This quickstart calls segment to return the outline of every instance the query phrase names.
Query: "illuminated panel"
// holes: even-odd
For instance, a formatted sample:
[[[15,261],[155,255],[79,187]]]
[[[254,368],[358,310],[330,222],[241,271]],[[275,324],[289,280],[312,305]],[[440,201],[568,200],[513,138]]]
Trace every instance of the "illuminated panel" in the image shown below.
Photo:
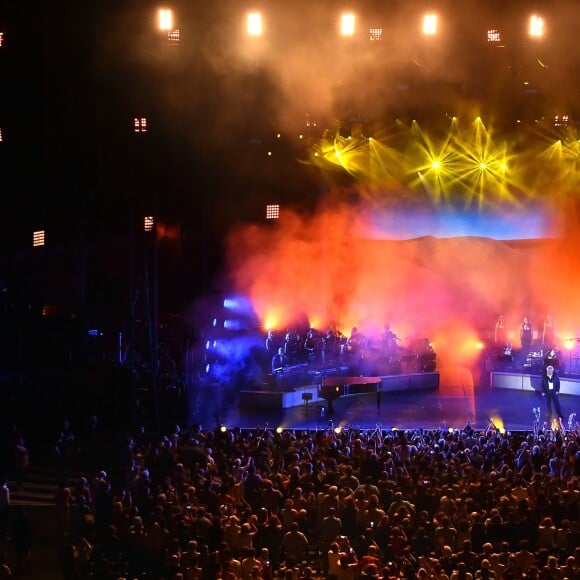
[[[146,133],[147,131],[147,119],[144,117],[135,117],[134,120],[134,132],[137,133]]]
[[[45,231],[43,230],[38,230],[33,232],[33,247],[37,247],[44,246],[45,244]]]
[[[499,30],[495,29],[491,29],[487,31],[487,42],[497,44],[501,42],[501,35]]]
[[[173,29],[173,18],[172,11],[168,9],[160,9],[158,13],[158,25],[160,30],[165,31],[169,31]]]
[[[4,42],[4,33],[2,32],[0,32],[0,47],[2,47]]]
[[[505,209],[501,211],[466,211],[458,212],[454,209],[441,208],[418,215],[405,210],[375,210],[371,217],[371,222],[365,225],[365,230],[360,232],[360,237],[367,239],[407,239],[425,236],[432,236],[446,238],[465,236],[480,236],[498,240],[531,239],[549,238],[553,236],[550,226],[549,216],[540,208],[531,208],[515,210]]]
[[[262,17],[261,13],[257,12],[250,12],[247,17],[247,32],[249,36],[261,36],[263,32],[263,26]]]
[[[4,142],[3,141],[2,129],[0,127],[0,143]]]
[[[340,27],[341,35],[346,36],[353,36],[355,31],[355,15],[352,13],[346,13],[341,15],[341,25]]]
[[[369,33],[369,40],[372,41],[378,41],[382,40],[383,36],[383,29],[380,27],[376,27],[374,28],[370,28]]]
[[[531,37],[538,38],[542,37],[544,34],[544,20],[542,17],[535,15],[531,15],[529,23],[529,34]]]
[[[178,29],[168,32],[168,43],[171,45],[179,45],[180,43],[180,31],[181,30]]]
[[[438,18],[436,14],[431,13],[425,15],[423,19],[423,34],[430,36],[437,34]]]
[[[144,231],[149,232],[153,230],[154,224],[154,217],[152,216],[145,216],[144,219]]]
[[[268,204],[266,207],[266,219],[278,219],[280,216],[280,208],[279,204]]]
[[[554,119],[554,126],[557,127],[564,127],[568,125],[569,121],[569,116],[566,114],[562,115],[556,115]]]

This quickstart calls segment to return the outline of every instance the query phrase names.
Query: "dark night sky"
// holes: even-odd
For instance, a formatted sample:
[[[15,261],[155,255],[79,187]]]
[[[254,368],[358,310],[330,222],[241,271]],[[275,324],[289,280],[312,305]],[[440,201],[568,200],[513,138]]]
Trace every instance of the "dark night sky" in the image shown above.
[[[316,209],[322,177],[297,161],[304,149],[296,135],[305,130],[305,119],[316,119],[315,139],[338,118],[346,124],[354,113],[375,125],[397,118],[418,118],[435,125],[446,111],[479,109],[492,115],[507,132],[513,130],[516,113],[527,121],[565,109],[579,119],[577,30],[579,17],[575,1],[539,2],[536,6],[551,16],[548,40],[541,49],[525,40],[519,2],[440,2],[440,11],[448,15],[447,40],[434,48],[414,41],[416,14],[409,2],[393,2],[387,15],[383,6],[369,1],[360,8],[366,26],[385,25],[384,44],[371,47],[364,37],[346,48],[335,43],[333,4],[279,3],[270,6],[275,41],[256,49],[240,35],[240,5],[234,2],[174,4],[182,43],[171,47],[154,26],[156,4],[139,2],[13,2],[0,18],[5,44],[0,50],[0,121],[3,137],[0,165],[4,200],[10,200],[10,214],[0,238],[5,271],[23,287],[37,287],[33,281],[22,282],[27,258],[20,253],[28,247],[32,228],[46,228],[56,255],[66,255],[73,277],[81,270],[88,278],[79,287],[95,289],[94,277],[120,286],[125,293],[132,282],[123,279],[132,250],[109,250],[139,227],[139,217],[149,212],[177,229],[177,238],[167,234],[163,248],[172,259],[161,260],[172,282],[168,308],[179,307],[193,293],[210,289],[221,263],[221,240],[239,222],[261,222],[265,203],[274,199],[303,213]],[[480,41],[481,28],[497,25],[506,32],[505,48],[491,53]],[[146,136],[131,132],[134,116],[147,116],[150,128]],[[276,152],[272,159],[264,155],[270,148]],[[77,252],[83,243],[86,250],[80,259]],[[411,87],[402,95],[400,85]]]

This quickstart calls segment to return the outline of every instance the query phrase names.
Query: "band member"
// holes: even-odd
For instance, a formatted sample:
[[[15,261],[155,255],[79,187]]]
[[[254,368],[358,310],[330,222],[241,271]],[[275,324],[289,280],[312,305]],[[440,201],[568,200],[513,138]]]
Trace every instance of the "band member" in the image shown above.
[[[310,362],[324,362],[323,357],[323,352],[322,341],[321,337],[317,335],[313,329],[309,329],[307,333],[303,344],[304,352],[306,353],[307,361]]]
[[[283,347],[279,347],[277,352],[272,358],[271,367],[273,375],[283,370],[287,363],[287,359]]]
[[[346,338],[342,332],[333,323],[327,332],[322,343],[323,352],[322,355],[324,362],[335,362],[340,356],[343,346],[346,341]]]
[[[546,354],[544,358],[544,369],[551,365],[556,370],[558,370],[560,365],[560,361],[557,349],[550,349]]]
[[[301,346],[298,333],[292,331],[288,331],[285,336],[285,339],[283,347],[284,354],[285,356],[286,364],[294,364],[298,362]]]
[[[361,333],[359,331],[357,327],[353,327],[350,336],[344,345],[343,354],[347,354],[355,357],[360,355],[362,350],[366,345],[366,337]]]
[[[268,330],[265,342],[266,353],[272,357],[276,354],[278,347],[278,341],[277,341],[273,330]]]
[[[520,326],[520,342],[523,353],[527,355],[528,352],[530,352],[533,339],[533,330],[530,322],[527,316],[522,319],[523,320]]]
[[[553,366],[548,365],[542,376],[541,388],[543,397],[546,397],[546,403],[549,420],[552,421],[553,415],[553,410],[557,413],[557,418],[561,421],[563,418],[563,414],[561,410],[559,399],[560,385],[560,378],[555,371]]]
[[[398,337],[396,335],[391,329],[389,324],[385,324],[383,333],[381,335],[381,344],[383,351],[388,353],[392,353],[396,350],[397,346]]]
[[[553,317],[551,314],[547,314],[543,327],[542,342],[544,351],[552,349],[555,347],[556,338],[555,333],[555,327]]]
[[[505,324],[505,320],[503,314],[500,314],[496,322],[495,326],[494,337],[494,341],[497,347],[502,348],[507,344],[507,333]]]

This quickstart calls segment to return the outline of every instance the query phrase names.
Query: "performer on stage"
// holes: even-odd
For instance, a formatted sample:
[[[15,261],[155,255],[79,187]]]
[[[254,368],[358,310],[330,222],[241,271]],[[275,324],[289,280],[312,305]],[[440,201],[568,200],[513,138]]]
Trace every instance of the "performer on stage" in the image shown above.
[[[546,351],[554,348],[556,342],[555,327],[553,317],[551,314],[548,314],[544,322],[542,338],[542,345],[544,351]]]
[[[324,361],[323,339],[319,334],[312,329],[309,329],[307,333],[303,344],[303,348],[306,354],[307,360],[306,362],[315,363],[325,362]]]
[[[541,388],[543,397],[546,397],[547,410],[550,424],[553,418],[553,409],[557,414],[558,421],[563,421],[563,414],[561,410],[559,398],[560,384],[560,378],[555,371],[553,366],[548,365],[542,376]]]
[[[555,370],[558,371],[560,366],[560,361],[557,349],[551,349],[545,354],[544,361],[544,368],[546,369],[550,366],[554,367]]]
[[[284,347],[279,347],[277,352],[272,358],[271,364],[272,374],[280,373],[287,364],[287,359],[284,351]]]
[[[505,324],[505,320],[503,314],[500,314],[497,320],[495,325],[494,338],[495,343],[498,348],[502,349],[506,346],[507,342],[507,333]]]
[[[276,354],[278,347],[277,345],[278,341],[277,341],[273,330],[268,330],[265,342],[265,346],[267,354],[270,355],[270,359]]]
[[[520,326],[520,342],[523,355],[526,356],[530,352],[533,339],[533,329],[528,317],[526,315],[523,320]]]

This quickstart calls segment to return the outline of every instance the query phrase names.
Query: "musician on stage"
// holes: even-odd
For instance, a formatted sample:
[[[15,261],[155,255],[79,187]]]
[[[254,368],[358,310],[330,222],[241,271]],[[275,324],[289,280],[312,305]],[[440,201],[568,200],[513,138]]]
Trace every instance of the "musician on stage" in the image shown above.
[[[392,352],[396,350],[398,338],[394,332],[391,329],[389,324],[385,324],[383,332],[380,337],[381,343],[382,348],[384,352]]]
[[[277,352],[272,358],[271,364],[272,374],[276,374],[282,371],[287,364],[287,358],[284,351],[284,347],[279,347]]]
[[[524,317],[520,326],[520,341],[522,352],[526,356],[530,352],[533,339],[533,329],[528,317]]]
[[[324,362],[323,355],[322,338],[316,334],[313,329],[309,329],[306,335],[303,345],[304,350],[307,358],[307,362],[313,363]]]
[[[546,398],[547,412],[551,424],[553,417],[553,409],[557,414],[558,421],[563,421],[563,414],[561,410],[559,398],[560,386],[560,379],[553,366],[549,365],[545,370],[542,376],[541,386],[542,396]]]
[[[325,363],[329,363],[336,362],[339,358],[344,344],[347,340],[343,333],[339,330],[335,324],[332,324],[322,342],[322,358]]]
[[[366,337],[360,332],[356,326],[352,328],[351,333],[345,344],[344,343],[343,353],[354,359],[360,355],[362,350],[366,345]]]
[[[543,350],[546,351],[554,348],[556,342],[555,327],[553,317],[551,314],[548,314],[545,319],[543,329],[542,340]]]
[[[278,342],[276,338],[273,330],[268,330],[265,342],[265,346],[267,354],[272,358],[276,354],[278,346],[277,347]]]
[[[560,365],[560,360],[558,355],[558,351],[555,349],[550,349],[546,354],[544,358],[544,368],[547,369],[549,365],[553,367],[557,371]]]
[[[302,345],[299,336],[297,332],[288,330],[285,336],[285,340],[283,346],[283,350],[286,360],[286,364],[294,364],[299,362],[299,357]]]
[[[505,319],[503,315],[504,314],[500,314],[497,320],[495,325],[494,336],[494,341],[496,345],[499,349],[503,349],[507,343],[507,330],[505,324]]]

